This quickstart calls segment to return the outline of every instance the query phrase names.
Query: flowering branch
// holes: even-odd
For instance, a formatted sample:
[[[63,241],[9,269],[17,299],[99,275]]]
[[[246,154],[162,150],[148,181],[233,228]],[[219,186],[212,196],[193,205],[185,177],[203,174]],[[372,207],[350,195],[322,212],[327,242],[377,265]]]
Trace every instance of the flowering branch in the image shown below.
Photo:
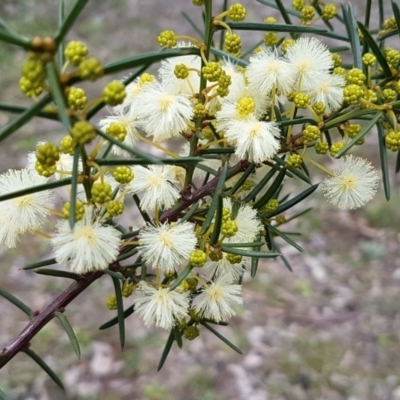
[[[77,279],[42,311],[34,313],[26,328],[0,352],[0,369],[21,351],[30,354],[30,340],[92,283],[107,273],[113,277],[115,293],[107,298],[107,309],[118,311],[118,316],[102,326],[119,323],[121,346],[125,341],[124,318],[135,310],[147,326],[153,325],[172,331],[162,358],[161,366],[174,339],[181,348],[183,338],[193,341],[208,322],[224,323],[235,314],[235,306],[242,304],[241,289],[243,275],[250,271],[255,278],[259,259],[281,256],[276,240],[278,236],[297,249],[302,249],[278,227],[286,221],[285,212],[304,200],[318,184],[291,198],[285,192],[287,176],[311,184],[307,164],[315,165],[329,175],[320,186],[326,198],[341,209],[356,209],[370,201],[377,191],[380,179],[375,168],[367,160],[347,154],[354,145],[361,145],[373,127],[377,126],[385,195],[390,196],[386,150],[398,152],[400,148],[398,117],[400,113],[398,69],[400,50],[382,46],[368,29],[355,20],[352,8],[343,6],[337,20],[345,22],[347,37],[330,32],[330,37],[348,41],[354,57],[354,65],[343,64],[340,53],[348,47],[328,48],[316,35],[326,31],[312,27],[320,18],[328,22],[337,15],[336,6],[327,4],[321,10],[320,17],[314,19],[315,5],[305,6],[304,1],[292,2],[300,18],[299,24],[279,25],[274,17],[267,17],[263,23],[243,23],[247,9],[239,3],[227,6],[214,18],[213,0],[192,0],[193,4],[204,8],[204,37],[189,39],[197,48],[177,40],[189,38],[168,30],[160,33],[157,42],[168,50],[126,58],[105,66],[92,55],[84,43],[76,41],[62,42],[87,1],[77,1],[66,19],[60,11],[59,30],[51,37],[33,37],[30,43],[2,27],[0,40],[31,50],[23,62],[19,85],[22,93],[39,102],[27,109],[0,103],[0,109],[21,113],[18,118],[0,128],[0,142],[35,116],[58,119],[66,131],[61,141],[39,143],[28,156],[26,169],[0,174],[0,243],[13,248],[24,233],[37,233],[51,242],[55,258],[25,267],[32,269],[55,263],[66,266],[72,272],[47,270],[48,274]],[[101,96],[90,99],[84,89],[73,85],[83,81],[93,81],[106,74],[137,67],[141,68],[123,81],[115,80],[103,87]],[[145,223],[134,230],[120,224],[116,218],[125,215],[125,197],[132,196]],[[243,51],[241,37],[231,30],[265,30],[264,46]],[[332,172],[313,157],[313,153],[339,158],[340,167]],[[394,17],[384,22],[384,28],[394,35],[400,18],[398,7],[393,5]],[[69,199],[59,209],[52,189],[64,185]],[[59,217],[54,232],[42,232],[51,213]],[[91,119],[106,104],[112,113],[94,124]],[[163,160],[150,154],[154,147],[173,158]],[[162,61],[157,75],[145,72],[155,61]],[[137,255],[133,265],[121,267],[119,261]],[[172,140],[181,147],[173,153],[163,144]],[[123,310],[123,297],[131,297],[134,304]],[[279,38],[277,32],[286,32],[292,36]],[[220,49],[214,48],[220,32]],[[139,140],[148,150],[138,149]],[[205,153],[213,156],[200,159]]]
[[[3,367],[20,352],[28,349],[31,341],[40,330],[49,322],[53,319],[56,312],[65,312],[66,307],[88,287],[94,282],[105,274],[103,271],[95,271],[82,275],[82,279],[73,283],[69,286],[41,312],[36,312],[29,323],[14,340],[13,340],[0,352],[0,369]],[[177,219],[180,213],[192,204],[212,193],[215,189],[218,183],[219,175],[205,185],[192,193],[189,197],[176,207],[164,212],[160,218],[161,222],[168,221],[173,221]],[[228,170],[227,175],[227,179],[246,169],[248,165],[247,161],[236,165]],[[119,264],[114,262],[108,268],[113,271],[120,270]],[[121,254],[130,250],[131,246],[127,246],[122,249]],[[131,241],[137,239],[130,239]]]

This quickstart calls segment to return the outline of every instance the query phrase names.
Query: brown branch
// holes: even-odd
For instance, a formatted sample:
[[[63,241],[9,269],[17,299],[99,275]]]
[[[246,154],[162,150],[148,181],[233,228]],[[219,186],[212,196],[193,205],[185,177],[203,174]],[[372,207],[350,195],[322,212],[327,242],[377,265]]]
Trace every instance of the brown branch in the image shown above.
[[[47,323],[53,319],[55,312],[64,312],[67,306],[90,285],[99,278],[104,275],[104,271],[94,271],[82,276],[82,280],[73,283],[46,307],[42,312],[35,313],[28,325],[22,331],[18,336],[1,351],[0,356],[0,369],[3,367],[20,352],[28,349],[31,341],[34,337]],[[182,201],[173,208],[164,212],[159,220],[163,221],[172,221],[178,219],[181,212],[194,203],[208,195],[212,194],[218,184],[219,174],[205,185],[192,193],[187,194]],[[245,170],[249,164],[248,162],[240,162],[228,170],[227,179]],[[108,267],[113,270],[121,269],[117,261]],[[121,249],[120,255],[130,250],[133,246],[126,246]]]
[[[35,314],[29,323],[17,337],[0,352],[0,369],[4,366],[16,355],[20,352],[29,348],[31,339],[54,317],[54,312],[64,312],[67,305],[71,302],[90,285],[105,273],[102,271],[95,271],[83,276],[81,280],[73,283],[63,292],[48,306],[41,312]]]

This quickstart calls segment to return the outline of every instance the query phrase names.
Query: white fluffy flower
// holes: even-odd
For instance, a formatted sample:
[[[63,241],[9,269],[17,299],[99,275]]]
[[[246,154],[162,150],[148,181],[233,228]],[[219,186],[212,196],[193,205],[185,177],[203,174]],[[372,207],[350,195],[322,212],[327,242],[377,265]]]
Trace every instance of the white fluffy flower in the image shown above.
[[[132,103],[135,99],[137,95],[141,92],[142,88],[142,86],[139,82],[140,78],[136,78],[135,81],[132,82],[127,85],[125,90],[126,92],[126,96],[122,104],[119,105],[115,107],[116,111],[121,112],[125,112],[123,111],[129,110]]]
[[[48,209],[52,207],[53,199],[51,190],[46,190],[29,194],[0,202],[0,242],[5,244],[8,248],[15,247],[19,235],[29,231],[36,231],[40,229],[50,213]],[[34,171],[24,169],[22,170],[10,170],[0,176],[0,195],[3,195],[47,183],[47,178],[41,177]]]
[[[238,230],[234,236],[224,239],[224,243],[249,243],[254,241],[259,233],[262,227],[261,221],[257,218],[257,211],[251,207],[244,204],[240,206],[235,219],[234,219],[237,225]],[[232,201],[226,197],[223,202],[224,208],[228,208],[232,211]]]
[[[143,75],[141,77],[137,77],[134,81],[128,84],[125,88],[126,96],[124,99],[123,103],[118,105],[113,108],[114,112],[119,113],[129,113],[133,112],[133,108],[134,102],[137,96],[142,90],[144,84],[140,81]]]
[[[72,174],[73,167],[74,157],[68,154],[60,153],[60,157],[58,161],[56,163],[56,172],[54,175],[54,179],[58,180],[59,179],[63,179],[71,176]],[[82,164],[79,160],[78,165],[78,171],[82,171]]]
[[[328,114],[340,108],[343,102],[343,89],[346,83],[344,77],[340,75],[334,75],[324,72],[315,74],[313,81],[307,86],[303,86],[303,90],[309,93],[312,104],[316,102],[322,102],[325,106],[325,112]]]
[[[176,174],[174,168],[168,165],[152,165],[147,168],[140,166],[134,166],[132,169],[134,173],[134,179],[125,187],[130,194],[143,193],[140,203],[140,208],[146,211],[151,211],[156,209],[156,207],[163,207],[167,208],[172,206],[180,196],[179,191],[174,185],[179,183],[176,179]]]
[[[86,206],[84,217],[81,221],[76,222],[72,230],[68,220],[62,220],[57,225],[57,232],[51,241],[56,257],[57,262],[68,265],[72,271],[77,273],[82,274],[95,270],[103,270],[108,268],[109,264],[116,260],[119,253],[119,249],[121,233],[111,226],[104,225],[94,219],[93,210],[93,206]]]
[[[276,90],[278,94],[286,94],[293,89],[293,87],[295,80],[295,71],[292,64],[288,63],[285,59],[279,58],[277,51],[264,48],[261,51],[250,57],[250,62],[246,69],[246,75],[249,81],[249,85],[251,89],[259,91],[268,96],[272,90]]]
[[[235,146],[235,154],[241,159],[247,159],[251,162],[258,163],[268,160],[276,155],[280,148],[280,141],[277,139],[280,135],[280,130],[278,126],[275,122],[268,122],[260,121],[253,119],[246,121],[233,121],[227,124],[225,130],[225,135],[229,142]]]
[[[260,91],[258,87],[255,89],[247,85],[245,74],[237,70],[237,66],[228,60],[224,60],[221,66],[227,75],[231,77],[231,83],[229,86],[229,92],[227,96],[221,98],[217,95],[219,106],[215,111],[219,110],[224,103],[237,103],[241,98],[250,97],[255,102],[255,109],[254,114],[257,116],[261,116],[266,113],[271,102],[269,96],[267,96],[265,92]]]
[[[380,180],[376,169],[372,166],[368,160],[350,155],[344,157],[339,160],[340,164],[339,168],[335,172],[335,176],[328,177],[323,181],[321,186],[325,196],[332,204],[336,205],[341,209],[356,209],[364,205],[373,198],[377,190]]]
[[[185,56],[175,57],[166,59],[161,62],[161,66],[158,72],[161,78],[163,86],[169,91],[176,94],[190,95],[191,96],[199,91],[200,79],[197,71],[201,71],[201,57],[194,55],[189,55]],[[185,65],[190,70],[187,78],[183,79],[178,79],[175,75],[174,71],[176,66],[181,64]],[[178,48],[191,47],[191,43],[178,42]]]
[[[207,261],[203,267],[203,269],[207,272],[206,276],[211,279],[215,276],[216,278],[224,276],[229,283],[236,281],[243,275],[244,269],[244,262],[237,263],[233,264],[226,258],[228,254],[223,252],[221,260],[215,261]]]
[[[194,251],[197,241],[194,231],[194,225],[188,222],[172,225],[165,223],[159,226],[148,225],[139,232],[139,245],[138,250],[146,264],[154,268],[158,268],[165,272],[174,271],[177,267],[182,266],[188,263],[190,254]]]
[[[196,297],[193,303],[196,310],[201,313],[203,317],[214,320],[216,322],[224,321],[228,319],[236,313],[234,307],[243,303],[241,296],[241,285],[233,284],[232,285],[228,277],[221,276],[206,287],[202,293]]]
[[[156,327],[160,327],[164,329],[172,329],[177,321],[184,318],[188,315],[187,311],[189,303],[188,299],[185,295],[175,291],[170,291],[169,288],[156,288],[146,282],[141,281],[138,286],[133,295],[133,299],[135,307],[135,312],[141,316],[146,326],[150,326],[154,324]]]
[[[137,137],[138,133],[133,120],[128,112],[124,111],[124,109],[114,107],[112,115],[100,120],[99,125],[100,129],[106,133],[107,128],[113,123],[118,123],[123,125],[126,129],[127,134],[123,142],[126,145],[130,147],[134,147],[135,142],[137,141]],[[131,157],[131,153],[128,152],[116,145],[113,145],[111,152],[116,155],[122,155],[127,157]],[[104,143],[107,144],[108,142]]]
[[[296,41],[294,45],[288,47],[285,57],[287,61],[291,64],[294,69],[295,77],[296,81],[300,80],[302,85],[312,85],[316,73],[324,72],[328,72],[329,69],[333,67],[333,62],[331,54],[326,46],[318,39],[314,37],[301,37]]]
[[[260,100],[252,96],[246,89],[243,97],[238,98],[236,102],[224,102],[222,105],[220,110],[216,113],[217,127],[218,131],[222,132],[225,131],[228,125],[240,121],[249,121],[258,120],[262,115],[266,113],[266,107],[268,102],[264,101],[261,105]]]
[[[193,110],[191,102],[186,96],[172,93],[166,89],[158,82],[154,81],[147,84],[142,87],[142,91],[137,95],[134,101],[134,112],[133,116],[137,122],[137,125],[143,129],[148,136],[153,136],[155,142],[161,142],[179,135],[186,127],[193,115]]]

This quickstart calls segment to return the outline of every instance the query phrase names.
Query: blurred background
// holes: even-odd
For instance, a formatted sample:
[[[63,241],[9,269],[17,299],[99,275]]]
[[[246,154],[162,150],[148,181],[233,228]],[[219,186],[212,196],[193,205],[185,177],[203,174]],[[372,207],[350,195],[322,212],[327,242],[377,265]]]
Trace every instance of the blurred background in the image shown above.
[[[354,212],[340,211],[326,203],[319,192],[306,202],[315,209],[299,221],[289,224],[286,230],[302,233],[294,237],[305,250],[301,253],[280,241],[281,250],[294,269],[291,273],[279,259],[261,263],[255,280],[246,275],[244,285],[244,305],[228,327],[217,327],[220,332],[241,348],[243,355],[237,354],[204,328],[194,342],[185,341],[182,351],[174,346],[162,370],[157,373],[157,367],[168,333],[161,330],[147,329],[134,314],[126,320],[127,342],[124,351],[120,351],[117,327],[102,331],[97,328],[116,314],[105,307],[106,298],[113,293],[112,281],[106,277],[96,282],[69,306],[66,313],[75,330],[82,348],[82,358],[77,360],[66,334],[55,320],[48,324],[32,342],[32,347],[62,378],[67,389],[66,393],[61,392],[38,366],[22,353],[0,371],[0,387],[11,399],[138,400],[293,400],[400,400],[400,249],[400,204],[399,177],[394,174],[394,158],[391,153],[392,200],[387,204],[382,191],[365,207]],[[182,14],[183,11],[202,28],[201,9],[193,6],[190,0],[104,0],[90,2],[67,39],[84,41],[92,54],[105,63],[121,58],[158,49],[156,38],[160,31],[171,28],[179,34],[197,35]],[[17,249],[7,250],[0,246],[1,285],[36,310],[41,310],[69,284],[60,278],[51,278],[20,270],[27,263],[50,257],[50,246],[41,239],[26,234]],[[50,0],[1,0],[0,16],[16,30],[29,36],[53,34],[57,24],[57,2]],[[0,145],[0,172],[26,166],[26,152],[34,151],[38,141],[65,135],[59,125],[47,120],[36,119]],[[32,103],[18,91],[19,67],[26,53],[0,42],[0,102],[28,105]],[[28,324],[25,315],[4,299],[0,297],[0,349]],[[260,22],[267,16],[275,16],[282,22],[276,11],[253,0],[246,0],[248,15],[245,21]],[[375,132],[366,137],[366,145],[356,151],[380,167]],[[263,38],[263,32],[248,33],[243,36],[244,50]],[[93,96],[98,96],[104,83],[113,78],[108,77],[86,87]],[[356,1],[356,16],[363,20],[363,1]],[[15,117],[0,111],[0,125]],[[302,189],[296,181],[288,186],[295,193]],[[219,14],[223,1],[215,1],[215,14]],[[316,172],[312,180],[319,182],[323,177]],[[394,47],[399,48],[398,36],[392,38]],[[128,72],[114,77],[121,80]],[[387,7],[390,17],[390,2],[384,2]],[[291,1],[283,0],[290,7]]]

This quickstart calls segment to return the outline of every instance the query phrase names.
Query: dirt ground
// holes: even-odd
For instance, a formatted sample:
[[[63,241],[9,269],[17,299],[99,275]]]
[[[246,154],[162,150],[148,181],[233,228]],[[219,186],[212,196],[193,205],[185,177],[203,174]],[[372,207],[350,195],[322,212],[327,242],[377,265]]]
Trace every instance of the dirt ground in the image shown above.
[[[104,306],[107,296],[112,293],[112,281],[106,277],[95,283],[71,304],[66,313],[81,343],[82,357],[77,361],[66,335],[57,322],[52,322],[32,341],[32,347],[62,378],[67,389],[63,394],[27,356],[20,354],[0,372],[0,387],[13,400],[129,400],[342,400],[400,400],[400,212],[400,178],[394,174],[394,157],[391,157],[392,200],[387,203],[382,192],[366,207],[354,212],[342,212],[326,204],[319,193],[306,205],[315,207],[306,217],[288,226],[287,231],[302,232],[296,239],[305,251],[301,253],[282,242],[281,250],[294,269],[290,273],[279,259],[262,263],[255,280],[246,275],[244,286],[244,305],[228,327],[217,328],[243,351],[242,355],[237,354],[204,328],[194,342],[185,342],[182,350],[174,347],[163,369],[158,374],[156,369],[168,334],[161,330],[147,330],[134,314],[126,320],[127,342],[124,352],[120,350],[117,329],[97,330],[101,324],[115,315]],[[69,38],[83,40],[89,45],[91,52],[105,62],[157,49],[155,38],[159,31],[174,28],[182,33],[193,34],[192,28],[179,14],[184,11],[200,24],[200,12],[188,1],[105,0],[101,2],[90,2]],[[42,309],[67,286],[65,281],[20,270],[28,262],[49,256],[49,250],[39,238],[25,238],[18,249],[11,251],[0,248],[2,276],[0,284],[35,309]],[[53,1],[20,1],[3,0],[0,4],[0,16],[16,29],[28,35],[52,33],[56,25],[56,7]],[[0,173],[11,167],[24,167],[26,151],[34,151],[36,141],[62,134],[59,125],[39,119],[23,128],[16,136],[1,143]],[[19,71],[11,67],[24,58],[23,53],[0,43],[0,102],[30,103],[16,91]],[[0,348],[11,340],[27,323],[25,316],[4,299],[0,297]],[[256,2],[248,0],[248,21],[260,21],[275,12]],[[363,154],[379,165],[375,139],[369,136]],[[0,112],[0,124],[7,122],[13,116]],[[361,1],[355,11],[362,15]],[[245,43],[251,43],[255,37],[247,36]]]

